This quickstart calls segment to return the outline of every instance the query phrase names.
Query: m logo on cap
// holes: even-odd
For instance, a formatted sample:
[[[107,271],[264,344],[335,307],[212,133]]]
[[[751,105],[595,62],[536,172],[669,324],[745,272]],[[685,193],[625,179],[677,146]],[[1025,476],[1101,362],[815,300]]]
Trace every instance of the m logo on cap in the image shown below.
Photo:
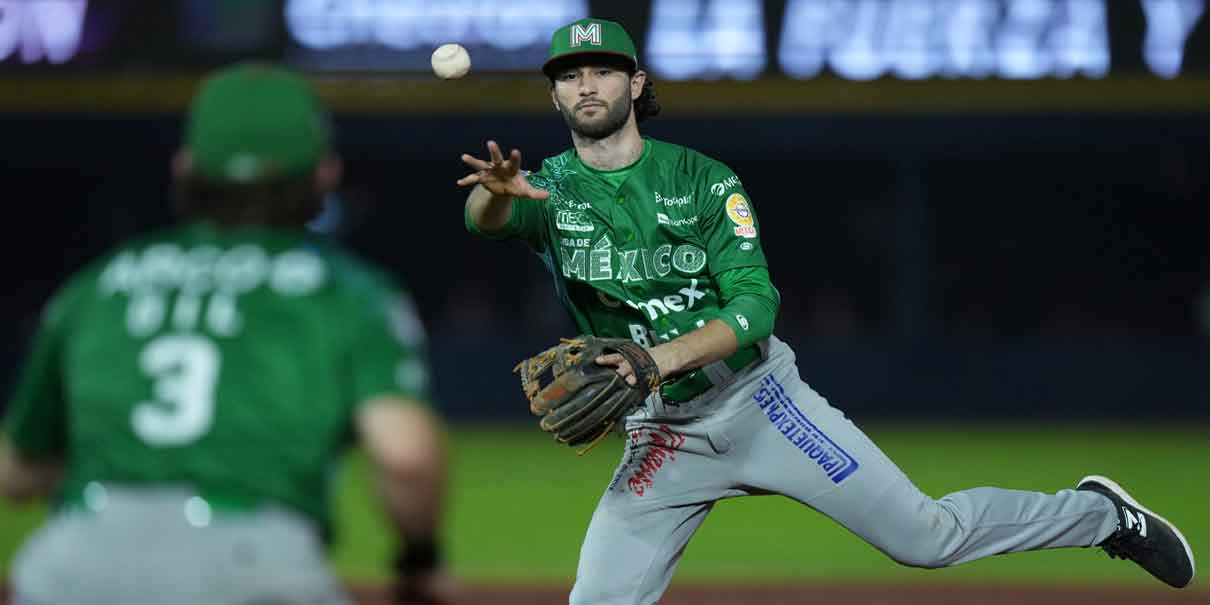
[[[570,34],[570,47],[576,47],[580,46],[582,42],[589,42],[591,45],[598,46],[602,44],[601,27],[600,23],[590,23],[586,27],[579,24],[574,24],[571,29]]]

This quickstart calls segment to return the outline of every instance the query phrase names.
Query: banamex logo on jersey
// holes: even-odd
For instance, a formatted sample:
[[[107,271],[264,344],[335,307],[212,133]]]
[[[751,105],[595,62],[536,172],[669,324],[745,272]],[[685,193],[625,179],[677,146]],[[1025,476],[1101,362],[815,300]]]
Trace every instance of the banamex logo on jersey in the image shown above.
[[[735,225],[734,232],[736,236],[747,238],[756,238],[757,234],[751,209],[745,197],[741,194],[736,193],[728,197],[725,204],[725,211],[728,217]]]

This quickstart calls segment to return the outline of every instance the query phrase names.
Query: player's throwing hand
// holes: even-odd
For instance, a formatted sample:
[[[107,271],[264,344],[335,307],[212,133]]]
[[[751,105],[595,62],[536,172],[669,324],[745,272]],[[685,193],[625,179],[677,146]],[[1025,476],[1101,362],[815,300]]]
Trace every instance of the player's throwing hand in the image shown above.
[[[485,161],[466,154],[461,155],[462,161],[475,171],[456,181],[459,186],[481,185],[492,194],[496,196],[522,197],[533,199],[548,199],[549,192],[532,186],[521,172],[521,155],[519,150],[513,149],[510,153],[508,159],[504,158],[497,143],[489,140],[487,144],[490,161]]]

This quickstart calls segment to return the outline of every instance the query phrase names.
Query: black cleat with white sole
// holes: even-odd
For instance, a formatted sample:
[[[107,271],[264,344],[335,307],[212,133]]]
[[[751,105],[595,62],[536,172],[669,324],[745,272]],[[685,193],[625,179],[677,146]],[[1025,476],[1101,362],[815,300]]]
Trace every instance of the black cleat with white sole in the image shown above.
[[[1118,515],[1118,526],[1116,531],[1098,545],[1111,557],[1131,560],[1158,579],[1175,588],[1182,588],[1190,584],[1195,574],[1195,563],[1192,551],[1186,539],[1173,524],[1144,507],[1115,482],[1103,476],[1093,475],[1084,478],[1079,482],[1076,489],[1101,493],[1113,502]]]

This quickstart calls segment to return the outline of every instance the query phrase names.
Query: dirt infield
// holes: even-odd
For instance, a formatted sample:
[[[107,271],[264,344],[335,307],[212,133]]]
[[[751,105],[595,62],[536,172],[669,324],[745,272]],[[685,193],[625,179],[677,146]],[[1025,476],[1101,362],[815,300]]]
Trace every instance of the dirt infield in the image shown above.
[[[760,586],[719,585],[673,587],[660,603],[664,605],[1011,605],[1210,605],[1210,589],[1176,591],[1159,586],[1152,588],[1100,588],[942,585],[930,586],[913,585],[907,586],[886,585],[870,586],[804,584],[796,585]],[[451,605],[561,605],[567,603],[567,587],[540,587],[472,585],[466,587],[459,600]],[[393,605],[382,587],[357,586],[351,589],[359,605]],[[7,586],[0,585],[0,605],[9,605]]]
[[[660,603],[664,605],[915,605],[1190,605],[1195,604],[1210,605],[1210,590],[1172,590],[1158,585],[1153,588],[1086,588],[999,586],[895,586],[805,585],[674,587]],[[467,588],[457,605],[555,605],[567,603],[567,588],[496,587],[478,585]],[[388,603],[381,590],[362,588],[355,591],[362,605],[384,605]]]

